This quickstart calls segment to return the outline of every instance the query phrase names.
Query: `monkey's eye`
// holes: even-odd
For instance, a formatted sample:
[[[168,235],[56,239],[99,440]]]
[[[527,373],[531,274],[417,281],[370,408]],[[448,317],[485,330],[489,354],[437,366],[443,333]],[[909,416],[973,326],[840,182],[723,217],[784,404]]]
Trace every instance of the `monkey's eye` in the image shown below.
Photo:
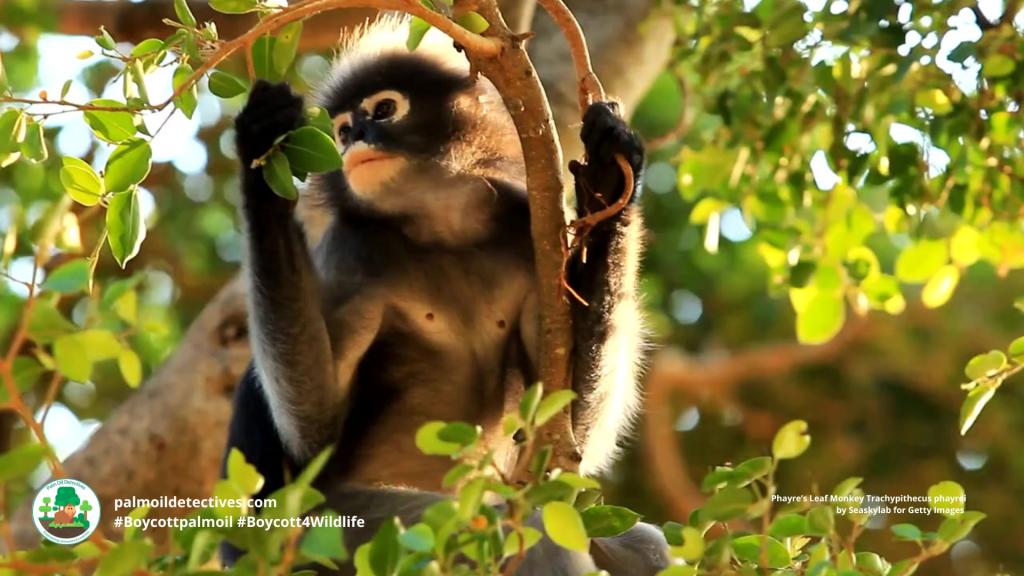
[[[373,110],[373,120],[384,120],[392,117],[395,113],[397,109],[397,105],[395,100],[391,98],[385,98],[376,103]]]

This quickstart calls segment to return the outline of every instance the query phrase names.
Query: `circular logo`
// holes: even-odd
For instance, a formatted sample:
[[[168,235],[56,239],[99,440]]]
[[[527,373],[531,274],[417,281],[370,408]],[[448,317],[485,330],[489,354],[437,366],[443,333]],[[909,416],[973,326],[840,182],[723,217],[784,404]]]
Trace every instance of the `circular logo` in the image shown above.
[[[94,532],[100,521],[101,513],[99,499],[93,490],[84,483],[74,479],[64,478],[51,481],[42,487],[35,497],[33,504],[33,517],[35,526],[42,536],[55,543],[69,545],[84,541]]]

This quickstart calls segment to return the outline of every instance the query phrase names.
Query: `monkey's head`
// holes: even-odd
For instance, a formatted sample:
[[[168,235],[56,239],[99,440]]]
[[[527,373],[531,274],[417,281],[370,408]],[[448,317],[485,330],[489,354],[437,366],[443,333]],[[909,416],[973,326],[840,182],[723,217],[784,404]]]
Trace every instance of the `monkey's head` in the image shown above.
[[[484,79],[472,77],[465,56],[455,49],[451,40],[436,30],[430,31],[415,52],[405,47],[408,30],[406,18],[385,16],[344,40],[328,80],[319,88],[317,100],[333,118],[334,136],[343,157],[343,170],[317,185],[323,195],[347,194],[364,207],[391,214],[415,213],[445,179],[464,176],[513,177],[521,171],[521,154],[512,121],[493,86]],[[335,189],[343,182],[343,190]]]

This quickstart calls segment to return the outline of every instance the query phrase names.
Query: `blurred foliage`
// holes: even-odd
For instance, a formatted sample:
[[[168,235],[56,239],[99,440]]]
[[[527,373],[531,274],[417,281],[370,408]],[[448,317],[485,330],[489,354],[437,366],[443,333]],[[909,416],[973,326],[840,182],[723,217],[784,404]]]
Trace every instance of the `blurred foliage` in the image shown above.
[[[700,478],[719,461],[762,453],[783,421],[804,417],[817,432],[801,469],[782,472],[780,483],[789,494],[864,474],[869,493],[918,494],[945,477],[961,482],[990,519],[948,559],[929,562],[929,573],[987,574],[1024,569],[1024,523],[1016,512],[1024,495],[1024,403],[1019,387],[1001,385],[1021,368],[1021,319],[1013,304],[1024,286],[1016,270],[1024,266],[1024,164],[1020,104],[1024,96],[1024,14],[1016,2],[968,3],[822,0],[667,2],[680,34],[670,65],[635,112],[633,121],[652,147],[644,200],[651,230],[644,287],[657,339],[707,358],[778,339],[821,344],[862,315],[870,336],[852,344],[834,364],[748,384],[721,406],[699,405],[699,399],[677,396],[680,433],[692,478]],[[0,5],[0,91],[12,97],[0,112],[0,350],[21,338],[9,374],[32,410],[58,402],[80,419],[102,418],[172,352],[184,328],[237,266],[241,247],[234,208],[239,196],[230,122],[248,86],[245,62],[231,61],[192,88],[187,81],[202,62],[217,30],[195,22],[182,2],[176,4],[179,26],[169,37],[129,45],[98,31],[96,40],[54,36],[55,17],[35,0],[14,0]],[[305,87],[327,66],[323,55],[295,55],[296,30],[291,28],[254,46],[254,72]],[[637,452],[631,452],[608,484],[611,498],[664,522]],[[870,521],[861,540],[883,554],[898,557],[914,550],[876,529],[917,518],[885,518]],[[262,5],[242,0],[219,2],[222,11],[263,10]],[[18,330],[30,284],[36,287],[30,321]],[[53,100],[92,104],[84,114]],[[29,442],[29,430],[17,428],[13,444]],[[150,109],[180,89],[164,112]],[[4,387],[0,404],[12,401]]]

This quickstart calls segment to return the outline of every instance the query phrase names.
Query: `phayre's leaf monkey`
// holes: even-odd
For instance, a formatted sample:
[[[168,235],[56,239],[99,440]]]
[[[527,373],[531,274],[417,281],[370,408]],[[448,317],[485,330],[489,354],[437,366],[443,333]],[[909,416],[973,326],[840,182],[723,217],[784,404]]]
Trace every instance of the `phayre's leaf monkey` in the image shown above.
[[[238,150],[243,170],[243,215],[247,246],[246,271],[254,362],[238,388],[227,448],[238,447],[266,478],[261,496],[268,495],[323,448],[335,443],[336,450],[316,481],[331,509],[367,519],[367,529],[345,533],[351,548],[371,537],[380,521],[398,514],[409,526],[426,506],[442,497],[441,480],[451,462],[421,454],[414,445],[415,431],[428,420],[472,422],[483,426],[482,442],[496,451],[496,464],[510,473],[517,446],[501,433],[500,419],[537,375],[539,321],[522,152],[512,121],[493,85],[471,74],[466,59],[445,36],[433,30],[414,53],[405,49],[406,19],[388,16],[348,37],[315,100],[331,114],[344,170],[310,176],[308,191],[332,222],[312,252],[291,202],[275,195],[251,162],[266,153],[279,137],[302,124],[304,103],[284,84],[257,83],[236,122]],[[636,290],[643,222],[633,201],[625,210],[588,231],[586,262],[576,253],[566,279],[588,305],[574,301],[573,389],[580,395],[573,408],[574,431],[582,449],[581,473],[596,473],[608,467],[617,452],[617,441],[638,407],[637,366],[643,342]],[[598,211],[622,196],[625,178],[614,156],[626,157],[639,182],[645,156],[640,141],[609,104],[597,103],[586,110],[582,130],[588,163],[574,166],[581,212]],[[642,523],[619,537],[595,539],[589,555],[564,550],[546,538],[530,551],[518,574],[583,574],[601,567],[615,574],[653,574],[666,563],[664,540],[657,529]],[[230,564],[238,551],[226,546],[223,556]]]

